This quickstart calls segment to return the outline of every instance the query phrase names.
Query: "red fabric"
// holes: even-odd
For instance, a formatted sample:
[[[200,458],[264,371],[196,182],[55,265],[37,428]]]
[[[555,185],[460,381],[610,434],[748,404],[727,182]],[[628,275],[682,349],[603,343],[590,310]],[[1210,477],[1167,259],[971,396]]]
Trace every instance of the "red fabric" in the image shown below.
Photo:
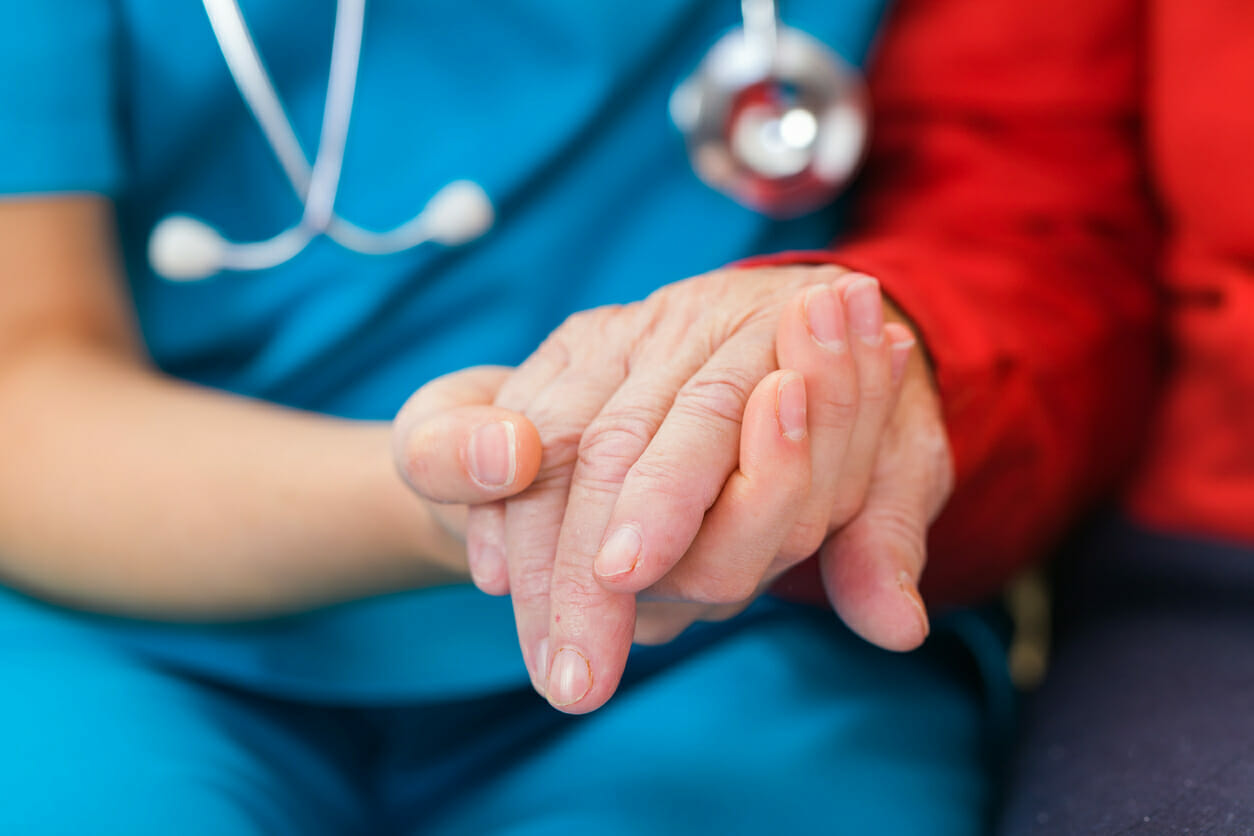
[[[877,115],[872,150],[853,216],[856,227],[827,253],[783,253],[758,263],[834,262],[874,275],[919,328],[933,358],[958,472],[956,493],[931,535],[923,589],[930,601],[967,601],[995,591],[1021,564],[1044,553],[1075,515],[1112,486],[1137,448],[1153,394],[1156,295],[1152,275],[1154,227],[1145,190],[1141,110],[1145,90],[1140,69],[1146,30],[1135,0],[1074,0],[1029,4],[1000,0],[905,0],[896,5],[870,78]],[[1245,181],[1244,201],[1254,200],[1254,182]],[[1254,67],[1254,49],[1246,49],[1247,67]]]
[[[1129,508],[1139,520],[1157,528],[1254,544],[1254,104],[1254,4],[1246,0],[1179,0],[1155,3],[1147,31],[1153,63],[1149,136],[1155,182],[1169,223],[1163,265],[1166,319],[1172,351],[1170,373],[1145,460],[1129,497]]]

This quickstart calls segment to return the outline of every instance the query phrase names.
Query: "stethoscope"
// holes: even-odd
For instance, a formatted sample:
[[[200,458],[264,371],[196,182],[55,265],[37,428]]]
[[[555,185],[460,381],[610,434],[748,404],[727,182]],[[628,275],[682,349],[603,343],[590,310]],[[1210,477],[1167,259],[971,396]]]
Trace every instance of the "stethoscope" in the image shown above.
[[[678,85],[670,100],[670,117],[683,134],[693,169],[703,181],[744,205],[773,217],[793,217],[829,204],[847,185],[862,157],[869,126],[868,96],[861,75],[821,41],[779,23],[775,0],[742,0],[743,25],[719,39],[691,76]],[[454,248],[477,239],[492,227],[495,212],[484,188],[469,180],[457,180],[441,188],[415,217],[388,231],[367,230],[342,219],[335,209],[358,74],[366,0],[337,0],[329,80],[317,152],[309,164],[236,0],[203,0],[213,31],[235,83],[304,208],[297,224],[264,241],[232,242],[204,221],[187,215],[168,215],[155,226],[149,240],[149,262],[157,274],[171,280],[200,280],[224,271],[259,271],[289,262],[323,234],[348,250],[364,254],[393,254],[431,242]]]

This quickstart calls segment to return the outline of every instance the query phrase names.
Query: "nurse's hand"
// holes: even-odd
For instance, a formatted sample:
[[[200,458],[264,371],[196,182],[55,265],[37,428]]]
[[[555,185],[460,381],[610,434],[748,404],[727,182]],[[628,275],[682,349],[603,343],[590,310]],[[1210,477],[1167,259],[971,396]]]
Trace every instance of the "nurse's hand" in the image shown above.
[[[515,370],[507,367],[481,366],[457,371],[428,382],[408,400],[393,423],[393,457],[402,476],[414,490],[432,502],[434,517],[448,532],[463,540],[467,537],[467,506],[482,505],[514,495],[528,488],[539,470],[542,447],[536,428],[524,415],[493,405],[501,386]],[[485,550],[481,547],[467,548],[468,567],[477,584],[484,587],[483,577],[495,570],[495,558],[487,557],[493,564],[484,568]]]

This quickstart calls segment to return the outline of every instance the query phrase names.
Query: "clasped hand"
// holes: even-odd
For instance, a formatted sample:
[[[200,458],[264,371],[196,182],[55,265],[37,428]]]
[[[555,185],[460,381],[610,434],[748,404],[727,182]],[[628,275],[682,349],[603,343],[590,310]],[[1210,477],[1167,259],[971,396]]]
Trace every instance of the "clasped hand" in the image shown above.
[[[474,368],[440,378],[417,392],[396,419],[396,454],[401,472],[420,495],[447,506],[470,506],[464,518],[469,573],[486,593],[512,596],[521,649],[533,684],[554,706],[576,714],[596,709],[616,690],[632,642],[667,642],[694,621],[726,618],[739,612],[784,572],[817,552],[827,597],[850,628],[885,648],[903,650],[919,645],[929,625],[916,585],[923,568],[925,531],[948,497],[953,471],[935,393],[908,327],[885,319],[885,304],[876,280],[832,267],[725,269],[667,286],[640,303],[592,310],[569,317],[518,369]]]

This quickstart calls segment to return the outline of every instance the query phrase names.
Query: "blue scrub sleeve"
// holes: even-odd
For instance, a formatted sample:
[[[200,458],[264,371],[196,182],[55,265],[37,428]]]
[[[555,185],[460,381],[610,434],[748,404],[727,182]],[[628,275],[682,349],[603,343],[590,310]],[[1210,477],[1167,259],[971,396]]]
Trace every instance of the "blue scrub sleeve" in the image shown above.
[[[0,103],[0,194],[20,194],[58,192],[115,192],[120,186],[122,171],[118,124],[118,23],[114,3],[109,0],[0,0]]]

